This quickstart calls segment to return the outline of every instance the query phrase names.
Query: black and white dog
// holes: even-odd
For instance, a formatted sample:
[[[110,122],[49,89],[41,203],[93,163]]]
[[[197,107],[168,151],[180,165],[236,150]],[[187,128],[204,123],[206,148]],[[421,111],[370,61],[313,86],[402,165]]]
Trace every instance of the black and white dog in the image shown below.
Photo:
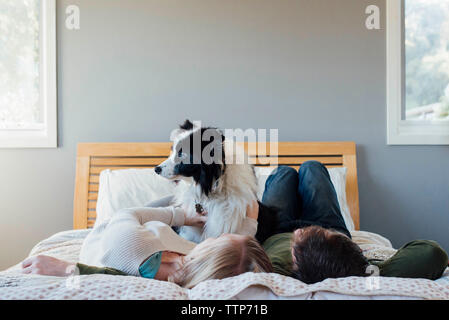
[[[187,182],[178,184],[175,196],[175,205],[180,205],[191,215],[204,211],[209,215],[204,228],[188,227],[181,227],[180,234],[183,238],[198,243],[209,237],[217,237],[224,233],[237,233],[246,215],[246,207],[257,199],[257,181],[253,166],[246,161],[242,162],[242,151],[235,150],[235,144],[231,141],[227,141],[221,131],[216,128],[207,128],[197,127],[188,120],[172,133],[171,140],[174,141],[170,157],[154,169],[156,173],[168,179],[175,181],[183,180]],[[255,238],[262,242],[274,231],[276,216],[275,210],[266,206],[259,202],[258,231]],[[239,156],[240,163],[236,163]]]

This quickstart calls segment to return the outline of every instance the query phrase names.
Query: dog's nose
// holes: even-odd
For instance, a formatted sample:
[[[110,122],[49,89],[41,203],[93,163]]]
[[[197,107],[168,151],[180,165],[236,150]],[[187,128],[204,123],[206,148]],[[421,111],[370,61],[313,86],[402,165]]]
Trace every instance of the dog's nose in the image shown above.
[[[154,170],[156,174],[160,174],[162,172],[162,168],[159,166],[157,166],[157,168],[156,166]]]

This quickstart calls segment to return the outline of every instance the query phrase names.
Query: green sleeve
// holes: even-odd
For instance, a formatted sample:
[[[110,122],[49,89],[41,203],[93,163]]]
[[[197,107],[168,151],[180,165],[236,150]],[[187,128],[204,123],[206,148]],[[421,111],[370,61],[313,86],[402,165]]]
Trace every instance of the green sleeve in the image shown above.
[[[422,278],[431,280],[435,280],[441,277],[443,273],[448,266],[448,255],[435,241],[423,240],[417,240],[408,243],[397,251],[397,253],[389,259],[382,262],[372,263],[379,267],[380,275],[387,277],[416,278]]]
[[[105,267],[97,267],[85,265],[86,264],[77,263],[77,267],[80,275],[99,274],[119,275],[123,275],[125,276],[129,274],[127,274],[116,269]]]

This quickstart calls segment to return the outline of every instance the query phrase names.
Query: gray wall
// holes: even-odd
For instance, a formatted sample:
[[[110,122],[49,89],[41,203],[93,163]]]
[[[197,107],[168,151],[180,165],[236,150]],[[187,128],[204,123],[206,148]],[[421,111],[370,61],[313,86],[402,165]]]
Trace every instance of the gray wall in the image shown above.
[[[185,0],[58,0],[59,149],[55,150],[0,150],[1,177],[0,182],[0,269],[22,260],[36,242],[56,232],[71,229],[76,147],[77,142],[101,142],[166,141],[172,128],[187,117],[225,128],[280,128],[280,140],[311,141],[354,140],[358,145],[359,186],[362,229],[382,234],[392,240],[395,247],[415,238],[435,239],[449,249],[449,146],[386,146],[385,0]],[[382,31],[369,31],[364,28],[365,8],[371,4],[380,5],[382,12]],[[79,4],[81,11],[81,31],[69,31],[64,27],[65,7],[70,4]]]

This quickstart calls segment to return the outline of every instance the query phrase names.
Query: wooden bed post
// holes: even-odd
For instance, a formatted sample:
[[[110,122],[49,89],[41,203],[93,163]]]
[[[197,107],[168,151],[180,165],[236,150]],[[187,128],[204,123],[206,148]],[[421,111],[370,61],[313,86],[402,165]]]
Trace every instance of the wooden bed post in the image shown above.
[[[359,199],[358,182],[357,173],[356,150],[356,146],[354,142],[353,146],[353,150],[351,153],[343,155],[343,166],[347,168],[346,185],[346,193],[347,201],[353,220],[355,229],[360,231]]]
[[[87,229],[88,217],[88,204],[89,182],[90,160],[89,156],[82,155],[82,145],[78,145],[78,154],[76,162],[76,175],[75,184],[74,207],[74,212],[73,221],[74,229]]]

